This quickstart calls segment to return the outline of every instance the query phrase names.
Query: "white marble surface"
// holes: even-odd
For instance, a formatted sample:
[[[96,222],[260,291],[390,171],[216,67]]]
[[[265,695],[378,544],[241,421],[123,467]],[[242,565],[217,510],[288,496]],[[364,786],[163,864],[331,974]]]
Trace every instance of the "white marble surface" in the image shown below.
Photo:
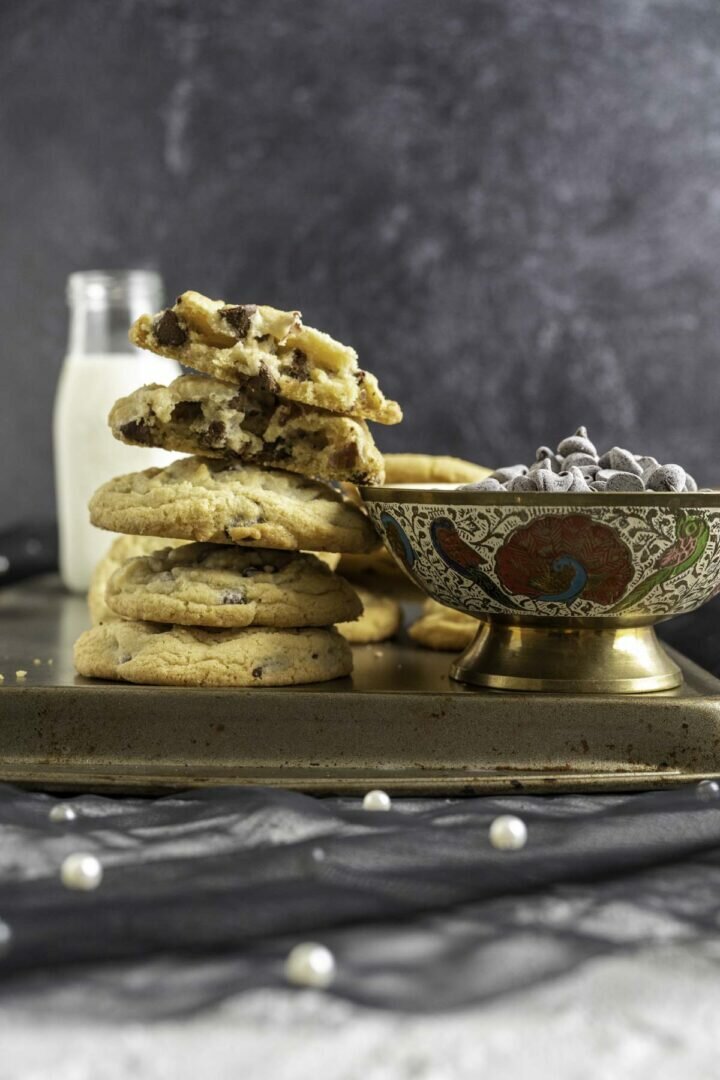
[[[645,1080],[675,1080],[682,1075],[718,1076],[717,1019],[720,1008],[719,946],[674,946],[594,961],[564,978],[487,1005],[445,1015],[407,1016],[361,1009],[317,992],[265,991],[244,995],[195,1018],[146,1025],[88,1021],[79,1014],[54,1018],[51,1002],[40,995],[16,1005],[6,999],[0,1011],[0,1080],[175,1080],[268,1078],[272,1080],[309,1080],[316,1075],[341,1080],[518,1080],[528,1077],[558,1080]]]

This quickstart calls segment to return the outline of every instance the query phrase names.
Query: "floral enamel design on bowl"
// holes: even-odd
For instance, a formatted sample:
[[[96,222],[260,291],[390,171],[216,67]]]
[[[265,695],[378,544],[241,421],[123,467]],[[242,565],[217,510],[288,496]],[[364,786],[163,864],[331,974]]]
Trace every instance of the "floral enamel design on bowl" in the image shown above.
[[[720,590],[720,492],[683,493],[563,494],[460,491],[409,485],[402,487],[361,489],[367,510],[396,560],[423,590],[437,601],[491,623],[551,631],[590,630],[645,626],[696,609]]]

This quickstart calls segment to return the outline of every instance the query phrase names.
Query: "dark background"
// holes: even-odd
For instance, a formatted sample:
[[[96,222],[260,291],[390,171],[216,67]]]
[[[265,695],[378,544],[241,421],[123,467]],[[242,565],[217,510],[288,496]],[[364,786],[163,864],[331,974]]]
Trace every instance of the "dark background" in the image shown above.
[[[401,428],[376,430],[381,447],[456,453],[490,464],[529,459],[537,443],[555,441],[583,421],[601,446],[616,443],[690,466],[702,483],[718,482],[720,355],[720,8],[716,0],[349,0],[234,2],[227,0],[3,0],[0,4],[0,351],[0,525],[52,514],[50,409],[65,343],[64,278],[74,269],[157,265],[171,294],[189,287],[231,300],[300,307],[307,321],[352,344],[407,413]]]

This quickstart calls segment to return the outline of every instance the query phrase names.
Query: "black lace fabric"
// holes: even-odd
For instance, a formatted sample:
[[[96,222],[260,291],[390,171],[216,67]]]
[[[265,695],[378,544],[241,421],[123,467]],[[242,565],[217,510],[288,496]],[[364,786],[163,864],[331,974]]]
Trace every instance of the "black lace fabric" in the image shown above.
[[[83,796],[67,799],[78,815],[74,821],[52,824],[48,814],[58,799],[0,786],[0,917],[11,933],[0,959],[0,999],[82,977],[84,987],[102,987],[96,1005],[118,1016],[167,1017],[196,1011],[244,990],[285,985],[284,960],[291,946],[303,940],[321,941],[334,951],[338,974],[329,992],[373,1006],[408,1011],[434,1011],[491,999],[563,973],[595,956],[666,943],[712,939],[718,932],[720,884],[720,799],[702,798],[695,787],[659,793],[544,798],[519,796],[457,800],[395,800],[389,813],[364,811],[359,799],[318,799],[281,790],[224,788],[149,799]],[[94,853],[104,865],[103,883],[93,892],[69,891],[58,874],[64,857],[74,852]],[[528,827],[528,844],[518,852],[499,852],[490,846],[487,830],[494,817],[507,812],[521,816]]]

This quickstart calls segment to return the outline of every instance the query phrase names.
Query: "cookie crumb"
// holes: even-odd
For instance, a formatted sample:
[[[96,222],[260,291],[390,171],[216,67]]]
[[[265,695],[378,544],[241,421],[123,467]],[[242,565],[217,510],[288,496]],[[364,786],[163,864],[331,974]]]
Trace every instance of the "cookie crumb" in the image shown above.
[[[22,669],[18,669],[17,671],[16,669],[15,675],[17,679],[23,679],[28,675],[27,671]]]
[[[383,651],[379,649],[375,649],[377,650],[374,650],[374,656],[377,657],[382,657],[383,655]]]
[[[40,666],[42,662],[40,658],[33,658],[33,662],[32,660],[34,666]]]
[[[48,666],[52,666],[54,664],[54,660],[53,658],[49,658],[47,661]]]
[[[4,681],[4,675],[0,674],[0,683],[1,685]]]

